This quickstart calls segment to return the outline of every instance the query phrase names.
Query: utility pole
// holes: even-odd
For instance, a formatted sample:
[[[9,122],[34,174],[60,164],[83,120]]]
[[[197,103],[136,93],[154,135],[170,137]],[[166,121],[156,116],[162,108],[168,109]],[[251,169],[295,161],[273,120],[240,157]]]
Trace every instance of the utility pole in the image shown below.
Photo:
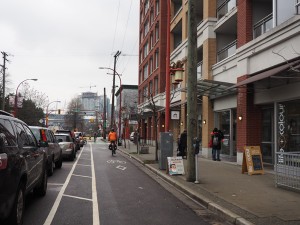
[[[104,87],[104,105],[103,109],[104,107],[103,120],[103,139],[106,140],[106,90]]]
[[[197,71],[197,31],[196,16],[195,9],[196,11],[195,2],[197,0],[189,0],[188,3],[188,49],[187,64],[188,68],[187,90],[188,88],[187,95],[187,146],[188,150],[187,159],[187,181],[192,182],[196,181],[195,164],[195,150],[193,146],[193,140],[197,134],[197,75],[196,77]]]
[[[6,61],[9,61],[5,58],[8,56],[6,52],[1,52],[3,56],[3,62],[2,69],[3,77],[3,81],[2,79],[3,83],[2,86],[3,90],[2,95],[3,93],[2,98],[2,105],[1,109],[4,110],[5,110],[5,83],[6,73],[5,75],[6,67]]]
[[[118,56],[121,54],[121,51],[117,51],[117,52],[114,56],[114,64],[113,77],[113,81],[112,96],[111,114],[111,121],[110,128],[112,129],[114,125],[114,106],[115,90],[115,83],[116,69],[116,65]]]

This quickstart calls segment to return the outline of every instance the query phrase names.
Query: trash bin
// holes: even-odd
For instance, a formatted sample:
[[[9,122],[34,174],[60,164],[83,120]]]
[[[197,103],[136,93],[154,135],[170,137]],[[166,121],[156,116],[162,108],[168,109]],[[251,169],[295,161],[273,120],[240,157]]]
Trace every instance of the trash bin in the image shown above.
[[[161,132],[160,135],[160,146],[159,163],[159,169],[164,170],[167,168],[167,157],[172,157],[173,155],[173,134],[169,132]]]
[[[118,146],[122,146],[122,139],[120,137],[118,140]]]

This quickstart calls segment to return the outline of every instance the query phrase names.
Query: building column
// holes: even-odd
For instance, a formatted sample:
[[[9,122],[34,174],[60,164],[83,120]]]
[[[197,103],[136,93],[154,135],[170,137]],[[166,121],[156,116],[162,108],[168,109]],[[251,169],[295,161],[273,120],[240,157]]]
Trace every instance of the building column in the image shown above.
[[[253,32],[252,13],[252,0],[238,0],[237,2],[238,8],[237,15],[237,19],[238,23],[237,24],[237,47],[239,48],[253,39]]]
[[[236,136],[237,142],[236,146],[237,150],[237,164],[242,166],[244,147],[247,146],[260,146],[262,137],[262,124],[261,126],[262,118],[262,112],[260,107],[254,104],[254,91],[253,84],[249,84],[238,88],[237,102],[237,134]],[[246,79],[250,76],[245,75],[238,78],[238,83]],[[241,119],[240,121],[239,116]]]

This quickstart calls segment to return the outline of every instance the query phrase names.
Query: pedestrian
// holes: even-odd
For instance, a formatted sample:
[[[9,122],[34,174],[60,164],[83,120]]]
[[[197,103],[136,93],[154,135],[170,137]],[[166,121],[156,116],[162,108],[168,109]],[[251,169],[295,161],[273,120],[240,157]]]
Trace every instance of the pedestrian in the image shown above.
[[[94,133],[94,142],[96,142],[97,137],[97,133],[95,131]]]
[[[223,133],[219,130],[216,128],[214,128],[211,134],[211,141],[210,141],[212,149],[212,159],[215,161],[221,161],[220,158],[221,143],[224,137]]]
[[[183,157],[187,156],[186,155],[187,143],[187,131],[185,130],[181,133],[179,141],[179,155]]]

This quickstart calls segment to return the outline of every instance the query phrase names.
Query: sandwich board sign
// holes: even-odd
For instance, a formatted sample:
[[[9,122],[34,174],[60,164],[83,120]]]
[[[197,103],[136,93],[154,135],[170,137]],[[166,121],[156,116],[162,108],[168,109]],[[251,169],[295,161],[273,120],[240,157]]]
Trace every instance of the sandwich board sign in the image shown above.
[[[248,172],[248,175],[259,174],[264,174],[264,170],[262,160],[262,156],[260,148],[260,146],[245,146],[244,149],[243,159],[242,168],[242,173]]]
[[[170,175],[180,175],[184,174],[184,168],[182,156],[178,156],[180,157],[167,157],[168,163],[167,171],[169,174]]]

